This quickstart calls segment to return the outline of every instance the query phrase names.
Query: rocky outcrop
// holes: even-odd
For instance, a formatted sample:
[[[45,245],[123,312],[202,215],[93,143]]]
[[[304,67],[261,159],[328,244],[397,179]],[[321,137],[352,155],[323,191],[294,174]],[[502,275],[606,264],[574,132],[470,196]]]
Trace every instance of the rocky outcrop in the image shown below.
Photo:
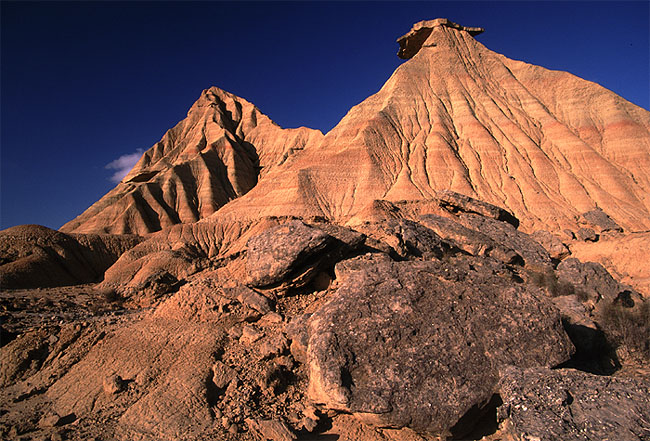
[[[571,252],[565,243],[560,238],[547,231],[539,230],[531,234],[531,237],[545,249],[553,259],[560,260],[568,256]]]
[[[358,223],[354,228],[329,223],[323,219],[265,218],[252,222],[204,222],[178,225],[151,235],[128,251],[108,270],[100,289],[113,289],[123,302],[114,304],[108,315],[97,314],[60,327],[49,325],[30,332],[16,332],[17,323],[9,322],[12,340],[0,348],[0,397],[10,411],[0,416],[0,433],[29,433],[42,437],[59,427],[72,437],[89,438],[100,421],[102,436],[123,440],[186,439],[208,438],[245,441],[267,438],[289,440],[320,433],[343,434],[358,441],[381,439],[422,440],[433,436],[476,437],[487,418],[502,433],[518,440],[539,423],[521,411],[518,400],[535,400],[508,382],[508,369],[572,366],[610,374],[622,359],[603,357],[610,333],[624,349],[637,343],[618,338],[630,325],[608,322],[603,335],[601,317],[591,309],[597,296],[632,313],[645,304],[639,297],[614,296],[615,282],[602,268],[568,259],[555,270],[549,256],[534,240],[489,210],[447,210],[435,201],[374,202],[372,221]],[[557,296],[558,275],[568,278],[589,296]],[[574,378],[561,369],[554,380],[573,389]],[[527,273],[540,268],[549,273],[540,283]],[[556,422],[547,433],[564,433],[564,422]],[[645,404],[632,394],[623,405]],[[636,430],[627,419],[620,427]]]
[[[631,307],[635,304],[634,300],[639,301],[642,297],[631,288],[622,284],[614,279],[611,275],[602,265],[592,262],[583,263],[574,258],[570,258],[561,262],[557,268],[557,274],[559,278],[572,284],[573,286],[580,287],[581,293],[589,299],[594,305],[602,302],[602,304],[612,304],[619,298],[626,297],[630,297],[632,302]]]
[[[119,235],[77,234],[69,235],[37,225],[23,225],[0,231],[0,286],[4,289],[15,289],[60,286],[94,282],[101,280],[106,270],[127,250],[135,246],[141,241],[140,237],[129,235]]]
[[[589,226],[597,228],[600,233],[609,232],[623,232],[623,229],[606,213],[601,209],[595,209],[584,213],[580,217],[580,222]]]
[[[327,136],[308,129],[281,130],[248,102],[215,88],[204,92],[184,121],[165,135],[111,193],[65,227],[66,231],[148,232],[144,237],[63,233],[31,226],[0,232],[2,280],[77,281],[105,275],[100,285],[30,290],[0,290],[1,333],[0,352],[0,437],[41,439],[195,440],[324,439],[416,441],[438,438],[497,440],[647,438],[650,305],[638,292],[620,283],[601,265],[565,258],[566,251],[549,234],[525,234],[541,228],[560,236],[575,257],[587,247],[625,243],[624,261],[636,272],[643,267],[646,233],[621,233],[648,228],[650,114],[594,84],[495,55],[472,38],[478,30],[439,20],[420,24],[404,41],[404,52],[414,52],[378,93],[357,106]],[[599,378],[570,368],[602,374]]]
[[[407,34],[397,39],[397,43],[401,46],[398,52],[398,57],[404,59],[409,59],[416,55],[423,46],[432,32],[433,28],[443,26],[466,32],[473,36],[481,34],[485,29],[478,27],[465,27],[444,18],[440,18],[433,20],[426,20],[416,23]]]
[[[343,280],[335,295],[307,320],[310,399],[329,408],[355,413],[364,421],[384,427],[410,427],[418,431],[445,436],[452,430],[459,436],[473,428],[457,426],[458,421],[474,407],[480,407],[490,399],[499,377],[497,369],[510,365],[525,367],[558,365],[569,358],[573,348],[565,334],[556,310],[534,290],[495,274],[505,270],[484,260],[460,260],[450,264],[435,262],[366,263],[341,276]]]
[[[481,215],[481,216],[509,223],[516,229],[519,225],[519,220],[513,214],[502,208],[464,195],[447,190],[445,190],[436,195],[439,205],[443,208],[453,213],[461,212]]]
[[[324,269],[327,265],[331,266],[345,252],[361,244],[364,240],[361,235],[351,236],[348,244],[341,242],[323,231],[308,226],[296,219],[287,223],[268,230],[251,238],[247,245],[247,268],[249,276],[248,283],[252,286],[260,288],[274,288],[279,289],[298,288],[310,282],[320,270]]]

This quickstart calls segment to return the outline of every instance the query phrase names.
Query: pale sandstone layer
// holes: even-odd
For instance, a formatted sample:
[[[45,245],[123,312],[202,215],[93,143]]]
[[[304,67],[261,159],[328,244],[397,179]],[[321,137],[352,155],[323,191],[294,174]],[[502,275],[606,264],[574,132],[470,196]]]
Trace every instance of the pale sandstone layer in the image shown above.
[[[511,60],[486,48],[473,38],[481,28],[466,28],[443,19],[421,22],[399,41],[413,57],[398,68],[379,92],[352,108],[337,126],[324,136],[307,128],[282,130],[248,102],[216,88],[208,89],[191,109],[188,117],[151,148],[121,184],[76,219],[65,225],[63,231],[92,232],[152,232],[175,223],[196,221],[218,210],[221,216],[253,219],[269,215],[324,216],[339,223],[347,221],[375,199],[398,200],[430,199],[439,191],[449,189],[510,209],[521,221],[523,230],[575,228],[577,215],[599,207],[628,232],[650,229],[650,113],[598,85],[566,73]],[[222,204],[245,195],[219,211]]]

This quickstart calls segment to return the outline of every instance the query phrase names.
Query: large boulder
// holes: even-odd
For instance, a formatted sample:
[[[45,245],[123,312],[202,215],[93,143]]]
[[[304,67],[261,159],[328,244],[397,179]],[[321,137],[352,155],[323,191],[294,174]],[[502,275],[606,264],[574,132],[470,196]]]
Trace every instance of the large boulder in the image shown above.
[[[506,266],[490,259],[463,258],[451,263],[435,261],[397,262],[371,260],[365,257],[342,262],[336,267],[340,287],[330,301],[315,312],[306,322],[310,398],[328,408],[353,413],[366,422],[385,427],[409,427],[417,431],[440,435],[464,433],[472,427],[458,421],[467,413],[475,411],[491,398],[499,379],[499,368],[510,365],[526,367],[559,365],[570,357],[573,347],[563,329],[558,312],[536,289],[514,282]]]
[[[602,304],[607,305],[616,302],[621,302],[630,307],[634,307],[636,303],[642,301],[642,296],[631,288],[615,280],[611,275],[603,266],[598,263],[592,262],[582,262],[575,258],[568,258],[561,262],[557,267],[557,274],[558,278],[573,285],[577,289],[579,290],[581,295],[589,300],[591,304],[597,304],[603,302]]]
[[[273,227],[251,238],[248,242],[247,260],[248,284],[255,287],[281,289],[291,287],[295,288],[303,286],[310,282],[319,271],[329,264],[333,264],[340,255],[351,246],[354,247],[362,242],[361,235],[345,234],[338,232],[341,237],[347,239],[347,243],[319,229],[309,226],[298,220],[292,220],[284,224]]]

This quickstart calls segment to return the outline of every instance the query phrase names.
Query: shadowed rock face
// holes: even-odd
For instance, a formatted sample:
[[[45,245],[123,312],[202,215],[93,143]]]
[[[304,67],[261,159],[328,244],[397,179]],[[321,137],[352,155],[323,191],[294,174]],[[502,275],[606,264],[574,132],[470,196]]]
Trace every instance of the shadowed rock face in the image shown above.
[[[71,285],[100,281],[105,271],[119,258],[122,253],[138,244],[142,239],[136,236],[128,235],[66,234],[37,225],[23,225],[0,231],[0,287],[7,289],[33,288]]]

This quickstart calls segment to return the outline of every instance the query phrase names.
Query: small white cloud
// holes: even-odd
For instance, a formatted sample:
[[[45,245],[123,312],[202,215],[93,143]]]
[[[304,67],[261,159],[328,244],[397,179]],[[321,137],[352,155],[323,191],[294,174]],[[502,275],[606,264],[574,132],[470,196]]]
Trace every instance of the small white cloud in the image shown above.
[[[105,168],[111,170],[115,170],[114,174],[109,178],[113,183],[119,183],[129,172],[135,165],[143,154],[143,149],[137,149],[135,153],[127,154],[123,155],[106,165]]]

